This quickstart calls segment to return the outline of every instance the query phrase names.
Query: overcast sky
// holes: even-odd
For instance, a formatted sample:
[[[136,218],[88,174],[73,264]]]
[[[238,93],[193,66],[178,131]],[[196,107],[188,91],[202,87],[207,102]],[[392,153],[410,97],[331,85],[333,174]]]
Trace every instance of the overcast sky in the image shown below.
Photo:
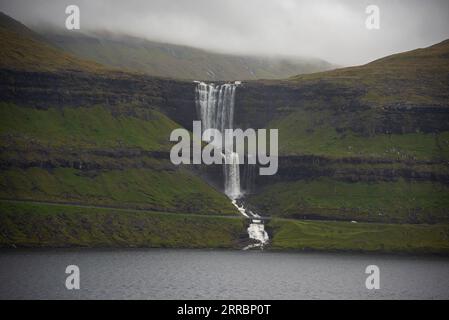
[[[137,0],[73,0],[69,1],[45,0],[0,0],[0,10],[31,27],[46,24],[63,28],[65,24],[65,7],[70,4],[79,5],[81,13],[81,31],[96,29],[124,33],[154,40],[186,45],[222,52],[233,53],[306,56],[322,58],[339,65],[352,65],[365,63],[389,54],[427,46],[449,38],[449,0],[385,0],[332,0]],[[380,30],[368,30],[365,26],[366,14],[365,9],[368,4],[376,4],[380,9]]]

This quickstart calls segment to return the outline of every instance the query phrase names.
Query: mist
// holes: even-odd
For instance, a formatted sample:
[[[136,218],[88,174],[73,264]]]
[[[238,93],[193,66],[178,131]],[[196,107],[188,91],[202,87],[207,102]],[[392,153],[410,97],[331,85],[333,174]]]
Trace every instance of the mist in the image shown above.
[[[226,53],[258,55],[312,57],[321,58],[338,65],[355,65],[365,63],[390,54],[427,46],[449,38],[449,2],[442,0],[421,1],[417,0],[362,1],[350,0],[316,0],[312,1],[290,0],[189,0],[129,0],[125,1],[89,0],[64,1],[48,0],[22,0],[8,1],[0,0],[0,10],[32,28],[50,27],[64,29],[66,16],[65,7],[74,3],[79,6],[81,14],[81,32],[104,31],[131,35],[151,40],[191,46]],[[380,30],[368,30],[365,26],[366,15],[365,10],[369,4],[376,4],[380,9]]]

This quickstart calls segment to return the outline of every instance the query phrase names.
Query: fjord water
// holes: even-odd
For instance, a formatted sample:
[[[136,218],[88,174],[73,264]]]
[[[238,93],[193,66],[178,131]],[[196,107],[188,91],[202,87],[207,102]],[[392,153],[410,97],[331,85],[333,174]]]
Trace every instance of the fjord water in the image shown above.
[[[449,299],[449,258],[315,253],[280,253],[264,251],[186,250],[168,249],[125,249],[121,250],[77,249],[36,249],[32,250],[14,250],[0,251],[0,299],[47,299],[51,298],[74,299],[260,299]],[[380,268],[380,290],[367,290],[365,286],[365,267],[373,263]],[[70,290],[65,289],[66,265],[76,264],[80,269],[80,290]]]

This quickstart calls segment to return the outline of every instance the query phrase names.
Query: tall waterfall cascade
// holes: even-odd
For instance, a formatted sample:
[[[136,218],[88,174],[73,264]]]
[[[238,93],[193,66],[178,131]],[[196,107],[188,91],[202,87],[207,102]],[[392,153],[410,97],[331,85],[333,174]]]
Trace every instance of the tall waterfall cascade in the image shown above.
[[[202,130],[213,129],[219,130],[223,135],[226,129],[233,129],[235,97],[236,89],[240,82],[228,83],[215,85],[196,81],[197,85],[195,95],[196,108],[202,124]],[[224,169],[224,193],[231,199],[232,203],[243,216],[252,219],[248,229],[249,238],[256,240],[258,243],[246,247],[245,249],[256,247],[261,247],[268,242],[269,238],[263,224],[258,215],[247,209],[243,205],[238,203],[237,200],[242,197],[243,193],[241,189],[239,155],[224,144],[222,155],[225,160]],[[254,168],[252,165],[247,167],[244,174],[253,180]]]
[[[233,83],[228,83],[220,85],[208,84],[199,81],[196,88],[196,103],[197,111],[200,117],[203,131],[207,129],[217,129],[223,134],[226,129],[233,129],[234,106],[236,86],[239,84]],[[225,144],[223,152],[223,157],[225,158],[224,173],[224,186],[225,194],[233,200],[238,199],[242,195],[240,187],[240,176],[239,159],[238,154],[231,150]]]

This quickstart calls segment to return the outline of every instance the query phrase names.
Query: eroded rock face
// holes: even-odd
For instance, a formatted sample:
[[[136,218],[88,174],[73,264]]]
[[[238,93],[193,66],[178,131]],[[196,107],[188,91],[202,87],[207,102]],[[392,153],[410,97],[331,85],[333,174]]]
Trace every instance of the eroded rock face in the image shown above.
[[[437,161],[406,161],[387,159],[378,159],[344,158],[334,159],[317,156],[281,156],[279,159],[279,169],[276,175],[272,176],[256,176],[256,186],[279,182],[284,182],[308,179],[314,179],[322,177],[328,177],[337,180],[351,182],[359,182],[396,181],[401,178],[409,180],[422,181],[431,181],[449,184],[449,168],[444,169],[441,162]]]
[[[330,124],[339,132],[349,131],[368,136],[380,133],[410,133],[421,132],[428,133],[449,131],[449,106],[405,104],[393,104],[381,107],[365,102],[361,99],[366,92],[366,88],[359,86],[354,87],[339,85],[324,81],[296,86],[286,82],[261,82],[253,81],[242,84],[237,89],[234,120],[236,128],[265,128],[271,122],[299,110],[314,112],[322,110],[332,110],[333,114]],[[119,111],[133,116],[133,106],[155,108],[165,113],[172,119],[188,129],[192,128],[192,121],[197,119],[195,104],[195,83],[122,73],[100,74],[90,74],[79,72],[56,73],[52,72],[28,72],[8,70],[0,70],[0,93],[1,101],[14,103],[23,106],[39,108],[60,107],[84,107],[96,105],[121,106]]]
[[[133,116],[133,107],[137,106],[158,109],[186,128],[191,128],[195,115],[194,84],[189,82],[149,77],[142,75],[134,75],[122,73],[100,74],[91,74],[79,72],[66,72],[62,73],[46,72],[27,72],[8,70],[0,70],[0,93],[1,101],[14,103],[22,106],[46,109],[50,107],[85,107],[97,105],[104,105],[113,107],[120,106],[122,109],[114,108]]]
[[[364,101],[363,97],[368,89],[362,85],[356,86],[346,86],[324,81],[295,85],[286,81],[268,82],[246,82],[237,88],[235,111],[235,122],[237,127],[248,128],[264,128],[272,121],[283,117],[300,110],[313,112],[330,111],[334,114],[330,124],[341,132],[349,130],[358,134],[368,136],[381,133],[398,134],[421,132],[426,133],[449,131],[449,103],[445,105],[406,103],[394,103],[379,105]]]

